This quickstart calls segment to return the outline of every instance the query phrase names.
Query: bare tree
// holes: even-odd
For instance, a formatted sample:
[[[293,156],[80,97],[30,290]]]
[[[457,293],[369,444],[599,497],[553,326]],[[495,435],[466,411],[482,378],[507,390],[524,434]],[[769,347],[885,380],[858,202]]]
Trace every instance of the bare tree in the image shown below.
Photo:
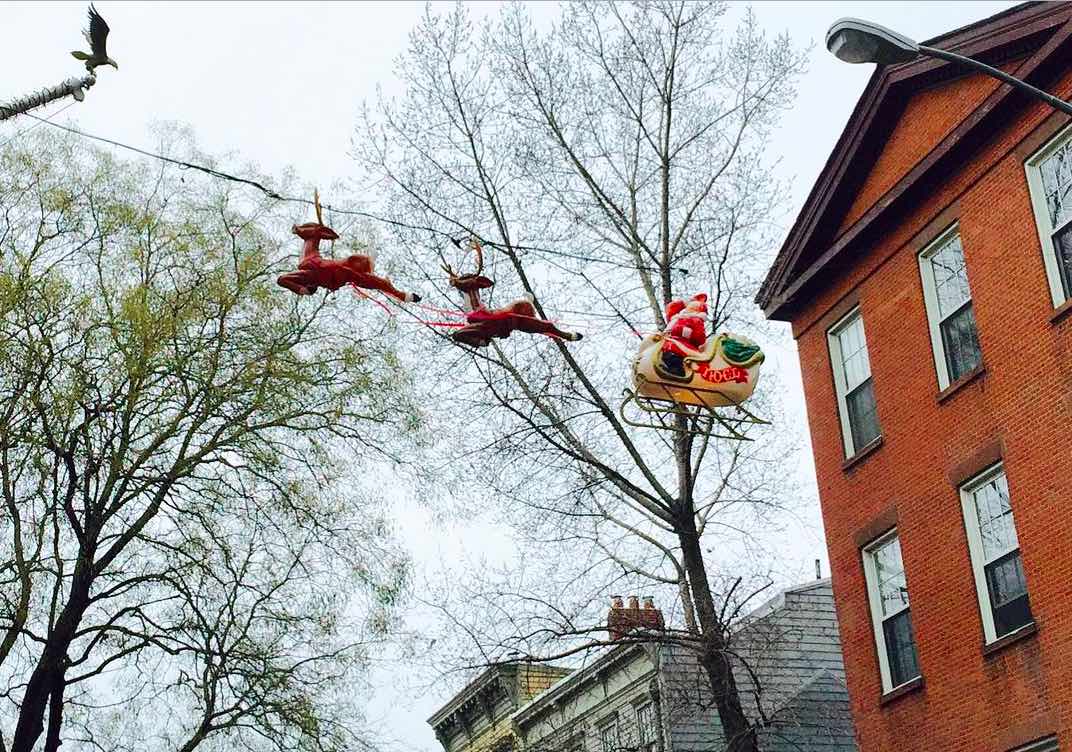
[[[0,479],[4,509],[0,522],[0,751],[56,750],[63,740],[91,749],[193,749],[201,745],[255,749],[351,749],[359,742],[349,687],[368,647],[386,631],[405,580],[406,564],[392,546],[376,497],[360,486],[356,465],[390,461],[385,447],[413,411],[387,349],[330,302],[294,301],[273,284],[280,260],[293,257],[285,232],[297,217],[231,192],[230,186],[148,162],[125,163],[64,138],[33,134],[0,153]],[[169,131],[164,149],[204,162],[182,134]]]
[[[684,605],[686,632],[697,645],[730,751],[756,750],[755,730],[743,711],[727,644],[736,576],[716,595],[703,548],[755,530],[758,516],[781,505],[786,488],[784,431],[753,442],[727,442],[688,432],[688,418],[676,418],[676,432],[637,431],[619,415],[619,398],[640,326],[663,327],[665,303],[701,291],[711,292],[714,328],[758,326],[749,300],[765,264],[782,189],[771,177],[766,137],[789,101],[804,57],[784,38],[765,38],[750,13],[726,30],[727,6],[710,2],[578,3],[565,4],[553,27],[539,31],[523,5],[511,4],[477,31],[463,8],[425,18],[411,34],[409,50],[397,63],[406,96],[381,102],[354,144],[362,161],[380,181],[385,210],[396,221],[431,231],[397,229],[398,247],[410,249],[416,266],[434,270],[429,244],[450,250],[443,237],[481,239],[499,289],[534,295],[538,314],[584,328],[583,343],[514,338],[426,365],[435,371],[457,432],[450,465],[488,484],[500,501],[520,503],[533,538],[562,544],[564,552],[594,551],[629,575],[675,587]],[[558,618],[555,635],[595,629],[589,625],[564,628]],[[425,281],[446,294],[442,281],[428,273]],[[776,399],[759,408],[774,412]]]

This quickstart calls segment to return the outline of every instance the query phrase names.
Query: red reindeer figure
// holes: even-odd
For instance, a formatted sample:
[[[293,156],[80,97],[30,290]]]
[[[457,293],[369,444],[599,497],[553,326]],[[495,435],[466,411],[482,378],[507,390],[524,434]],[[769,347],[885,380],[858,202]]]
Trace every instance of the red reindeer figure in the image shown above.
[[[454,341],[474,347],[486,347],[492,338],[507,338],[515,331],[544,335],[568,341],[577,341],[583,338],[580,333],[568,332],[560,329],[551,322],[539,317],[530,297],[515,301],[502,308],[489,309],[480,301],[480,291],[492,287],[495,282],[481,275],[483,267],[482,249],[477,239],[472,239],[471,244],[477,258],[477,271],[471,274],[458,275],[444,262],[443,267],[449,276],[449,284],[461,292],[465,303],[467,325],[454,331],[451,336]]]
[[[319,244],[321,240],[335,241],[339,237],[335,231],[323,224],[318,193],[314,193],[314,203],[318,221],[293,226],[292,232],[304,241],[303,248],[297,271],[281,275],[276,283],[299,295],[311,295],[321,287],[333,292],[346,285],[351,284],[359,288],[378,290],[404,302],[416,302],[420,300],[420,296],[398,290],[389,279],[374,274],[374,255],[354,254],[341,259],[324,259],[319,252]]]

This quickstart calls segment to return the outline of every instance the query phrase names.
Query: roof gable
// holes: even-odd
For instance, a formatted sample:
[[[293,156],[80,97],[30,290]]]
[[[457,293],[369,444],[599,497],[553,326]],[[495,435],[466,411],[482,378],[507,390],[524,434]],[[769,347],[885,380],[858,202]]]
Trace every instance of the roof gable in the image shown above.
[[[876,68],[837,143],[789,233],[755,300],[770,319],[788,320],[806,288],[810,287],[835,258],[843,260],[860,246],[860,240],[925,187],[937,171],[970,153],[1030,100],[1008,86],[979,75],[965,76],[963,69],[941,60],[922,58],[906,63]],[[1072,3],[1027,3],[926,42],[1006,69],[1014,68],[1017,75],[1040,86],[1067,67],[1067,54],[1072,45]],[[927,94],[926,89],[952,96],[966,109],[909,130],[911,108]],[[907,171],[893,170],[882,180],[865,183],[882,158],[896,159],[886,147],[901,139],[912,147],[899,157]]]
[[[869,170],[838,228],[837,237],[850,227],[915,165],[931,151],[991,93],[1001,82],[977,74],[939,83],[910,97]],[[1007,72],[1014,72],[1023,58],[1013,62],[998,66]]]

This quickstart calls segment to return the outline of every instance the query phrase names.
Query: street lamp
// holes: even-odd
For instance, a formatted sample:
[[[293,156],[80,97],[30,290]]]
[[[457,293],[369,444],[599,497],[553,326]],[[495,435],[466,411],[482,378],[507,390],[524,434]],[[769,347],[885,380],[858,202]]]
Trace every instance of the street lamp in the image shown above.
[[[1012,85],[1046,102],[1056,109],[1072,116],[1072,104],[1058,98],[996,68],[969,57],[948,51],[919,44],[907,37],[880,25],[855,18],[843,18],[834,23],[827,32],[826,41],[828,50],[842,61],[852,63],[873,63],[884,65],[910,61],[920,56],[926,56],[947,60],[978,71]]]

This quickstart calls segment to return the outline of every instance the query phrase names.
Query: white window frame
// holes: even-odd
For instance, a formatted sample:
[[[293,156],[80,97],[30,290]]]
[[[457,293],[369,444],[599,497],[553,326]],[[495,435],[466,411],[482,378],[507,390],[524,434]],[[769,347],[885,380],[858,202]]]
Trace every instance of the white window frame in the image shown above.
[[[1057,735],[1051,735],[1025,745],[1017,747],[1009,752],[1059,752]]]
[[[1031,626],[1031,622],[999,638],[996,631],[988,585],[986,581],[985,567],[989,563],[985,556],[974,496],[975,491],[999,475],[1005,475],[1003,463],[999,462],[971,478],[960,486],[960,495],[970,558],[983,627],[985,644],[990,644]],[[1016,549],[1010,548],[992,559],[998,558],[1021,548],[1018,541]],[[1015,513],[1013,513],[1013,523],[1015,528]],[[1006,474],[1006,486],[1009,481]]]
[[[1066,295],[1064,291],[1059,268],[1057,251],[1053,243],[1052,236],[1057,229],[1053,227],[1045,197],[1045,189],[1042,182],[1042,173],[1039,165],[1072,138],[1072,125],[1064,128],[1025,161],[1025,169],[1031,202],[1041,246],[1045,270],[1050,289],[1053,306],[1057,308],[1072,298]]]
[[[854,456],[864,447],[856,447],[853,440],[851,423],[847,401],[848,390],[839,336],[840,332],[858,318],[863,322],[860,306],[856,306],[827,330],[828,347],[833,375],[844,449],[846,459]],[[872,380],[872,389],[874,389],[874,377],[870,367],[870,352],[868,349],[868,364],[869,376]],[[866,328],[864,328],[864,340],[866,344]],[[877,439],[882,435],[880,430]]]
[[[881,681],[884,694],[914,681],[918,677],[913,677],[897,685],[893,685],[883,626],[886,617],[883,613],[877,572],[872,552],[898,537],[898,531],[895,527],[880,536],[861,549],[869,605],[872,618],[873,631],[879,663]],[[910,598],[909,604],[892,616],[912,607]]]
[[[954,223],[931,242],[919,253],[917,258],[920,270],[924,300],[936,371],[940,390],[947,388],[951,382],[941,330],[941,325],[952,313],[943,318],[941,316],[933,267],[930,259],[954,237],[959,236],[959,224]],[[974,304],[969,281],[969,296],[966,302]]]

